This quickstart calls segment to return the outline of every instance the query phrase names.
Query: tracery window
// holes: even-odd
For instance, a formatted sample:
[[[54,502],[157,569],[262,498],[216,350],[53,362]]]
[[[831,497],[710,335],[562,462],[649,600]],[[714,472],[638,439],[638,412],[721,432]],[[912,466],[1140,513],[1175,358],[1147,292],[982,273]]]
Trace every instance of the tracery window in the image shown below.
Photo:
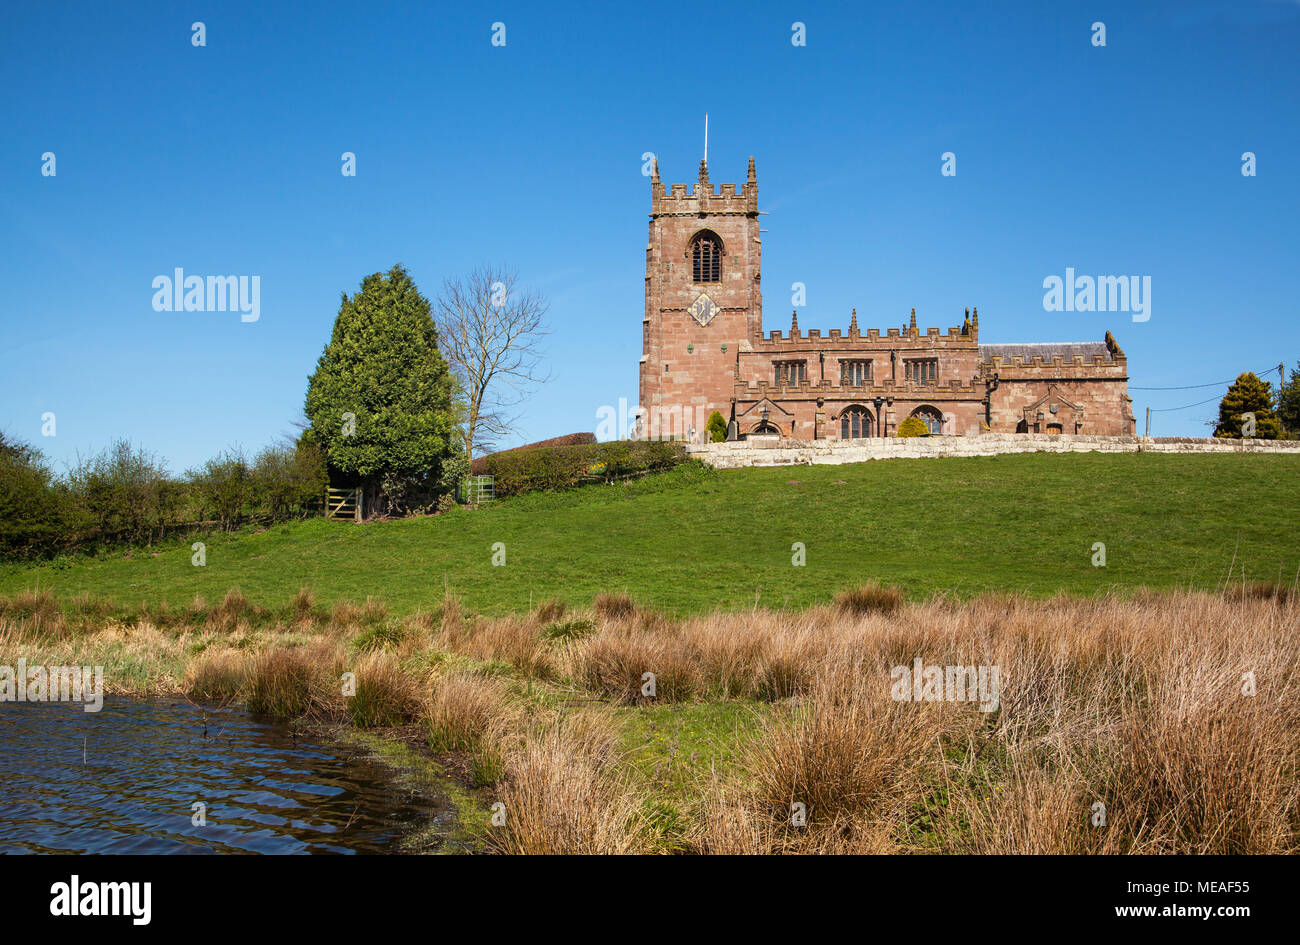
[[[853,406],[846,409],[841,415],[841,439],[869,438],[874,435],[874,426],[873,419],[870,414],[865,408],[858,406]]]

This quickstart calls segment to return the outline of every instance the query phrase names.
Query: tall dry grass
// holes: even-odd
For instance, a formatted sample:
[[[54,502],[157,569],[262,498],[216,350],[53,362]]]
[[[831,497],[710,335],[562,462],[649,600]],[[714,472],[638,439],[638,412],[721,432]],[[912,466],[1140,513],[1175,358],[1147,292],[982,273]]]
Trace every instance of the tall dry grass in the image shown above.
[[[234,591],[213,609],[204,603],[121,622],[87,599],[63,607],[43,593],[0,601],[0,661],[107,663],[109,690],[144,691],[171,683],[198,698],[247,701],[256,710],[381,725],[420,720],[434,749],[468,755],[475,779],[506,805],[507,827],[490,833],[496,848],[513,852],[625,852],[684,847],[699,852],[1300,853],[1300,597],[1292,589],[1245,585],[1219,594],[1187,591],[1041,600],[996,593],[968,601],[940,598],[897,606],[887,589],[871,588],[801,612],[757,610],[672,620],[614,594],[585,609],[546,604],[530,615],[489,618],[467,614],[453,596],[434,611],[398,619],[375,600],[321,611],[305,593],[283,612],[290,624],[267,634],[256,609]],[[759,711],[727,757],[690,759],[698,783],[686,797],[671,797],[618,747],[619,728],[651,705],[749,700]],[[999,669],[998,707],[988,713],[972,702],[897,702],[891,695],[891,670],[917,659],[930,666],[987,666]],[[356,671],[363,696],[360,712],[338,690],[341,672]],[[668,844],[660,834],[664,806],[675,806],[686,828]],[[601,711],[556,712],[556,705],[607,704]],[[646,672],[657,680],[653,698],[642,694]],[[535,684],[546,698],[524,696]]]
[[[428,741],[436,750],[472,752],[481,745],[494,724],[515,714],[507,700],[507,687],[502,680],[460,671],[453,671],[433,681],[431,695],[423,706],[423,719],[428,729]]]
[[[1300,611],[1279,594],[1229,600],[1210,594],[1178,593],[1121,599],[1029,601],[996,596],[962,604],[940,601],[906,608],[890,623],[873,620],[834,624],[838,646],[820,653],[815,681],[769,723],[725,790],[714,789],[698,825],[698,848],[712,852],[873,852],[904,849],[981,853],[1282,853],[1300,850],[1300,678],[1292,659],[1300,644]],[[929,665],[997,665],[1001,675],[999,710],[986,714],[970,703],[892,701],[887,694],[890,668],[919,656]],[[791,824],[790,804],[806,804],[807,825]]]
[[[644,794],[634,783],[616,748],[617,734],[615,723],[604,713],[586,712],[554,721],[540,729],[510,740],[503,747],[504,776],[498,788],[499,813],[505,820],[490,831],[487,839],[495,851],[513,854],[625,854],[651,851],[651,827],[644,811]]]

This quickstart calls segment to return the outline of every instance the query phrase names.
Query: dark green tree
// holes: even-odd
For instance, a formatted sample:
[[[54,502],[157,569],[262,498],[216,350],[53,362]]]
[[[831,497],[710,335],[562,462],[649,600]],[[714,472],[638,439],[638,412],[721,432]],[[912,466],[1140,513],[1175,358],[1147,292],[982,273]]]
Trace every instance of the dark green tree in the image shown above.
[[[1240,375],[1230,387],[1221,402],[1219,409],[1219,419],[1214,433],[1214,437],[1239,438],[1249,434],[1248,421],[1243,415],[1250,412],[1254,415],[1254,437],[1262,439],[1277,439],[1280,434],[1280,425],[1274,410],[1274,399],[1271,385],[1257,377],[1252,371]]]
[[[360,485],[364,489],[367,509],[377,512],[400,512],[432,504],[447,487],[443,474],[444,463],[460,449],[452,406],[453,380],[439,348],[430,305],[400,263],[384,274],[367,275],[355,296],[344,294],[331,337],[308,384],[305,409],[314,441],[321,447],[335,482]]]
[[[726,440],[727,430],[727,423],[719,411],[714,410],[708,418],[706,425],[710,442],[722,442]]]
[[[27,444],[10,439],[0,432],[0,558],[47,554],[59,549],[65,542],[65,530],[68,514],[62,491],[56,485],[47,462],[40,452]]]
[[[1300,436],[1300,362],[1296,369],[1292,370],[1286,382],[1281,388],[1278,399],[1277,415],[1284,430],[1291,437]]]

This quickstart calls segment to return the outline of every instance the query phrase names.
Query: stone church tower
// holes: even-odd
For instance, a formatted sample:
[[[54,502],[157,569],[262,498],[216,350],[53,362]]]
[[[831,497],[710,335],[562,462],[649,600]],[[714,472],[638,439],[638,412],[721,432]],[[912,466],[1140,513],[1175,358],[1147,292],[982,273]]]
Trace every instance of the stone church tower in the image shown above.
[[[729,420],[736,381],[737,351],[741,343],[762,334],[761,251],[755,165],[750,157],[746,182],[738,194],[735,184],[723,184],[718,195],[710,183],[706,161],[701,160],[697,185],[688,193],[685,184],[676,184],[666,193],[655,161],[651,183],[651,209],[646,253],[644,343],[640,367],[639,400],[646,413],[647,434],[655,437],[687,434],[692,427],[700,432],[713,409]]]

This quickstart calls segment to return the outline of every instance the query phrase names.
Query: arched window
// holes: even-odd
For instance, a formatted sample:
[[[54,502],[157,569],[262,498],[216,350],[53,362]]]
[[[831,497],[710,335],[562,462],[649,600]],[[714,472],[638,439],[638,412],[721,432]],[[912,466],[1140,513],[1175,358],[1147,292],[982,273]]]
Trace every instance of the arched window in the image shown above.
[[[843,411],[840,416],[841,422],[841,439],[869,438],[874,436],[874,425],[872,416],[866,409],[860,406],[852,406]]]
[[[919,418],[925,422],[928,429],[931,434],[941,434],[943,431],[943,416],[936,408],[927,405],[918,408],[910,415]]]
[[[702,231],[693,240],[691,245],[692,275],[694,283],[714,283],[721,282],[721,266],[723,247],[721,239],[712,231]]]

